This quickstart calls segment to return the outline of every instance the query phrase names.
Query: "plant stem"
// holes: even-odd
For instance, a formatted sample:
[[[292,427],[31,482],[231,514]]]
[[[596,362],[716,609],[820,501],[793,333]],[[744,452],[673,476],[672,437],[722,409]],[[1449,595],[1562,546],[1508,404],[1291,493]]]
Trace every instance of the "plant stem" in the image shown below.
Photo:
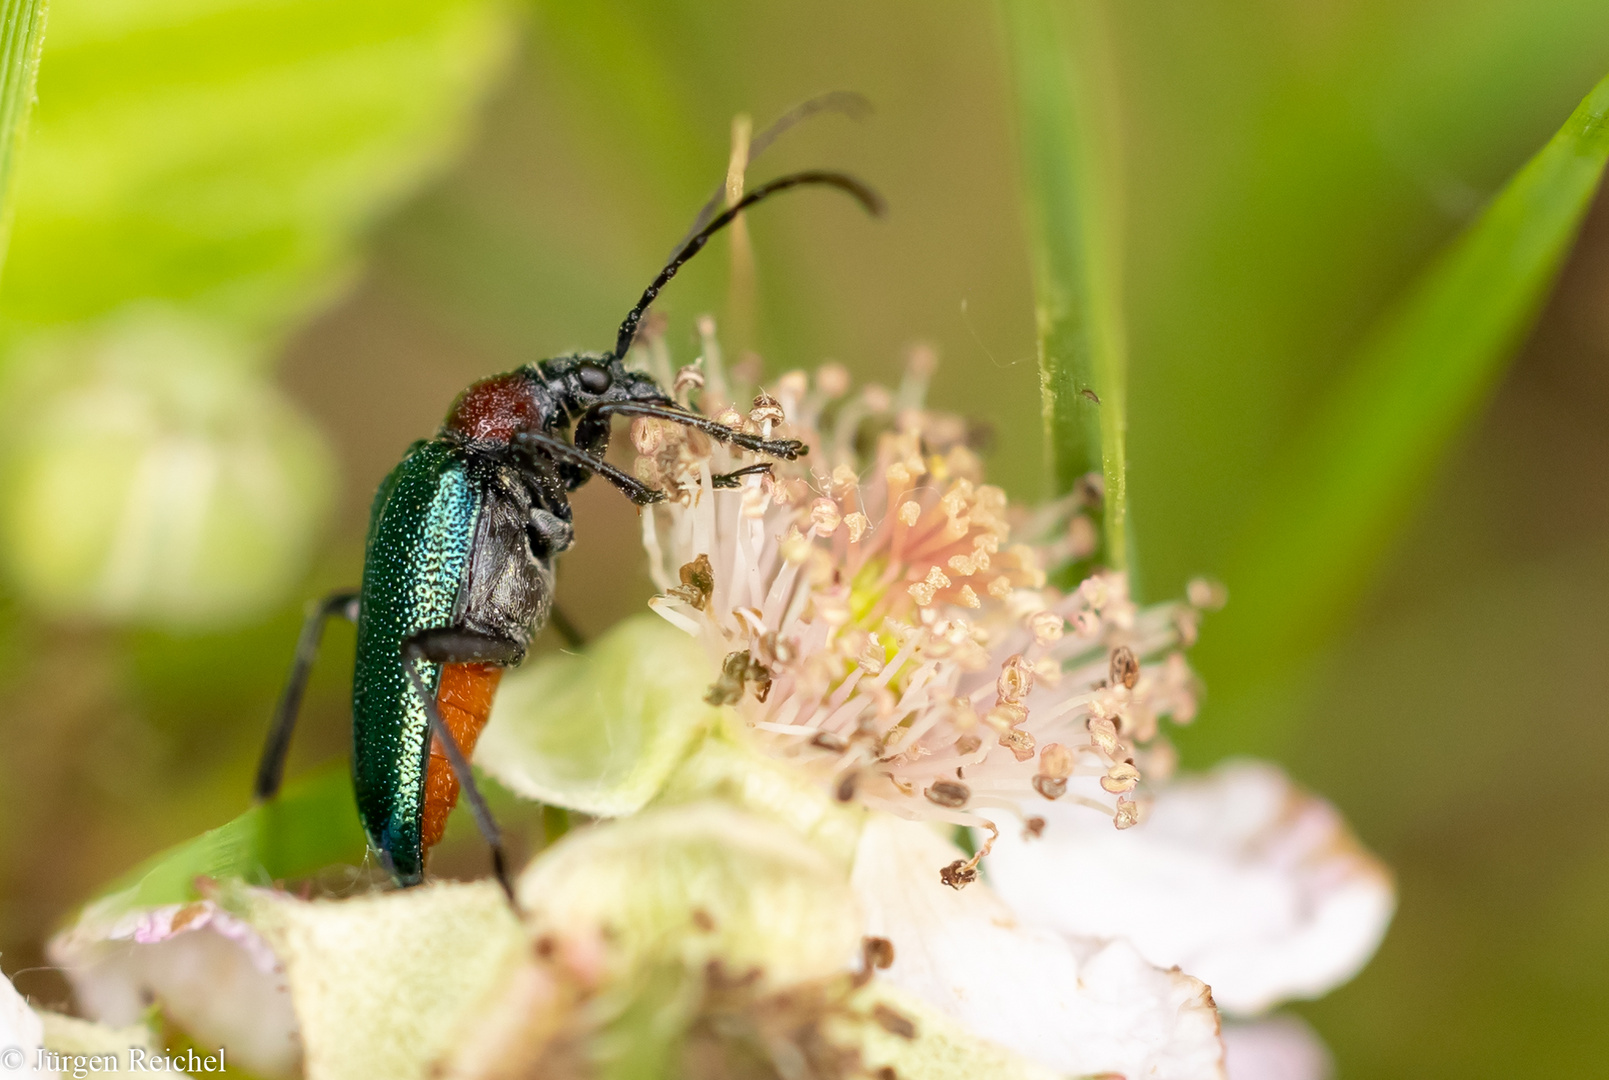
[[[1046,442],[1055,494],[1069,493],[1087,473],[1098,471],[1104,479],[1104,501],[1100,511],[1104,545],[1092,559],[1121,570],[1127,566],[1125,443],[1126,354],[1122,316],[1116,187],[1106,173],[1116,165],[1104,54],[1104,35],[1098,0],[1002,0],[1001,8],[1016,105],[1018,146],[1035,283],[1038,345]]]

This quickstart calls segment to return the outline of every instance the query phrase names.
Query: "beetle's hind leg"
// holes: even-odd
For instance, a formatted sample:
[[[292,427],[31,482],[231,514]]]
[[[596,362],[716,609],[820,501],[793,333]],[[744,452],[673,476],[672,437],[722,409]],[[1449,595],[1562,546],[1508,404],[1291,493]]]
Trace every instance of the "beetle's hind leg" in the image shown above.
[[[273,798],[280,788],[291,739],[313,663],[316,659],[325,625],[330,618],[339,617],[355,622],[358,616],[360,596],[356,592],[343,591],[330,594],[310,607],[298,640],[291,672],[277,705],[262,752],[254,785],[254,797],[261,802]]]
[[[402,643],[403,666],[423,705],[433,737],[441,746],[456,779],[469,804],[478,828],[490,848],[495,875],[512,905],[515,901],[500,830],[476,784],[468,762],[442,716],[434,694],[430,693],[418,668],[418,662],[424,660],[444,665],[477,663],[506,665],[518,662],[524,649],[512,640],[465,630],[440,628],[422,631]]]

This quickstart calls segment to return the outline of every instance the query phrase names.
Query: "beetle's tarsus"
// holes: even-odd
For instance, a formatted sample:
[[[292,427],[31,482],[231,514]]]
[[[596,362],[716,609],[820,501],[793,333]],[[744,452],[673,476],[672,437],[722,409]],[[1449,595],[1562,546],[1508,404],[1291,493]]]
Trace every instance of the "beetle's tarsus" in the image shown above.
[[[738,488],[742,478],[752,475],[770,475],[772,468],[769,462],[745,467],[734,471],[712,475],[711,482],[713,487],[719,489]]]

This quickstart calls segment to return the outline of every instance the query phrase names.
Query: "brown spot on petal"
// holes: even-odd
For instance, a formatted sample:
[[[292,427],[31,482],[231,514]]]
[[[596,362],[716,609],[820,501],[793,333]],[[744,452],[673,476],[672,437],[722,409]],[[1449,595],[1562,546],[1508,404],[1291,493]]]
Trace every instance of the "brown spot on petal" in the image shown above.
[[[872,1018],[885,1030],[898,1037],[909,1040],[914,1039],[917,1033],[917,1028],[914,1021],[884,1003],[879,1003],[873,1007]]]
[[[211,910],[208,904],[201,902],[186,904],[175,913],[170,923],[170,931],[175,934],[181,932],[196,922],[205,920]]]
[[[1028,818],[1024,823],[1024,839],[1038,839],[1042,837],[1046,822],[1043,817],[1034,816]]]
[[[835,789],[835,797],[840,802],[848,802],[853,799],[858,786],[859,774],[852,771],[844,773],[840,778]]]
[[[811,743],[815,747],[834,752],[841,752],[847,748],[847,741],[841,736],[833,732],[820,731],[812,738]]]
[[[895,955],[894,945],[889,939],[875,936],[863,937],[862,946],[863,964],[869,969],[888,969],[894,961]]]
[[[691,916],[694,926],[702,932],[707,933],[712,932],[716,925],[714,918],[705,910],[701,908],[693,909]]]

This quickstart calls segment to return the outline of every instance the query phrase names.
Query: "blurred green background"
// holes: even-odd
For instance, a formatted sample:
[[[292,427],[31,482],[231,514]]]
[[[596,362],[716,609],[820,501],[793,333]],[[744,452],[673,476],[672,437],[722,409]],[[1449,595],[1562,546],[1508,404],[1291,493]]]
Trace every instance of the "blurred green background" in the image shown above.
[[[758,298],[752,313],[729,311],[726,244],[691,266],[660,302],[677,356],[695,356],[694,318],[713,311],[731,354],[754,348],[772,373],[836,358],[866,378],[895,379],[912,342],[932,342],[942,358],[932,400],[992,424],[991,475],[1019,498],[1043,494],[1032,293],[997,12],[974,2],[738,4],[729,2],[351,5],[352,26],[320,29],[312,6],[292,3],[164,4],[143,20],[104,0],[58,0],[46,49],[0,308],[8,341],[151,295],[225,321],[327,438],[339,467],[334,514],[305,575],[245,622],[186,632],[47,616],[13,592],[0,623],[0,967],[44,1004],[63,1004],[65,982],[43,966],[41,941],[78,901],[149,854],[237,814],[307,596],[357,579],[369,493],[411,440],[431,432],[456,392],[475,377],[575,347],[599,348],[724,172],[734,114],[762,124],[824,89],[859,90],[877,106],[865,121],[826,115],[793,132],[754,166],[757,178],[805,165],[847,167],[880,187],[893,210],[878,224],[831,196],[805,194],[750,216]],[[1301,1010],[1331,1044],[1342,1076],[1592,1074],[1609,1055],[1609,630],[1609,211],[1600,198],[1541,318],[1483,412],[1468,425],[1344,614],[1309,630],[1315,648],[1201,657],[1209,694],[1200,722],[1181,739],[1189,765],[1237,752],[1273,756],[1333,801],[1399,875],[1400,912],[1380,955],[1356,982]],[[1609,9],[1599,0],[1127,0],[1106,8],[1119,118],[1129,382],[1131,511],[1144,595],[1169,597],[1194,573],[1225,573],[1266,482],[1373,322],[1609,69]],[[578,546],[561,564],[561,596],[583,630],[597,631],[647,598],[632,508],[592,487],[578,499]],[[351,631],[332,629],[291,772],[345,753]],[[183,94],[218,153],[187,163],[184,186],[117,184]],[[181,236],[144,269],[106,269],[151,238]],[[251,63],[302,89],[288,100],[271,79],[245,93],[231,66]],[[102,102],[144,101],[155,113],[95,114]],[[116,132],[129,146],[94,157],[97,132]],[[376,50],[369,37],[448,44]],[[116,228],[79,229],[91,206]]]

